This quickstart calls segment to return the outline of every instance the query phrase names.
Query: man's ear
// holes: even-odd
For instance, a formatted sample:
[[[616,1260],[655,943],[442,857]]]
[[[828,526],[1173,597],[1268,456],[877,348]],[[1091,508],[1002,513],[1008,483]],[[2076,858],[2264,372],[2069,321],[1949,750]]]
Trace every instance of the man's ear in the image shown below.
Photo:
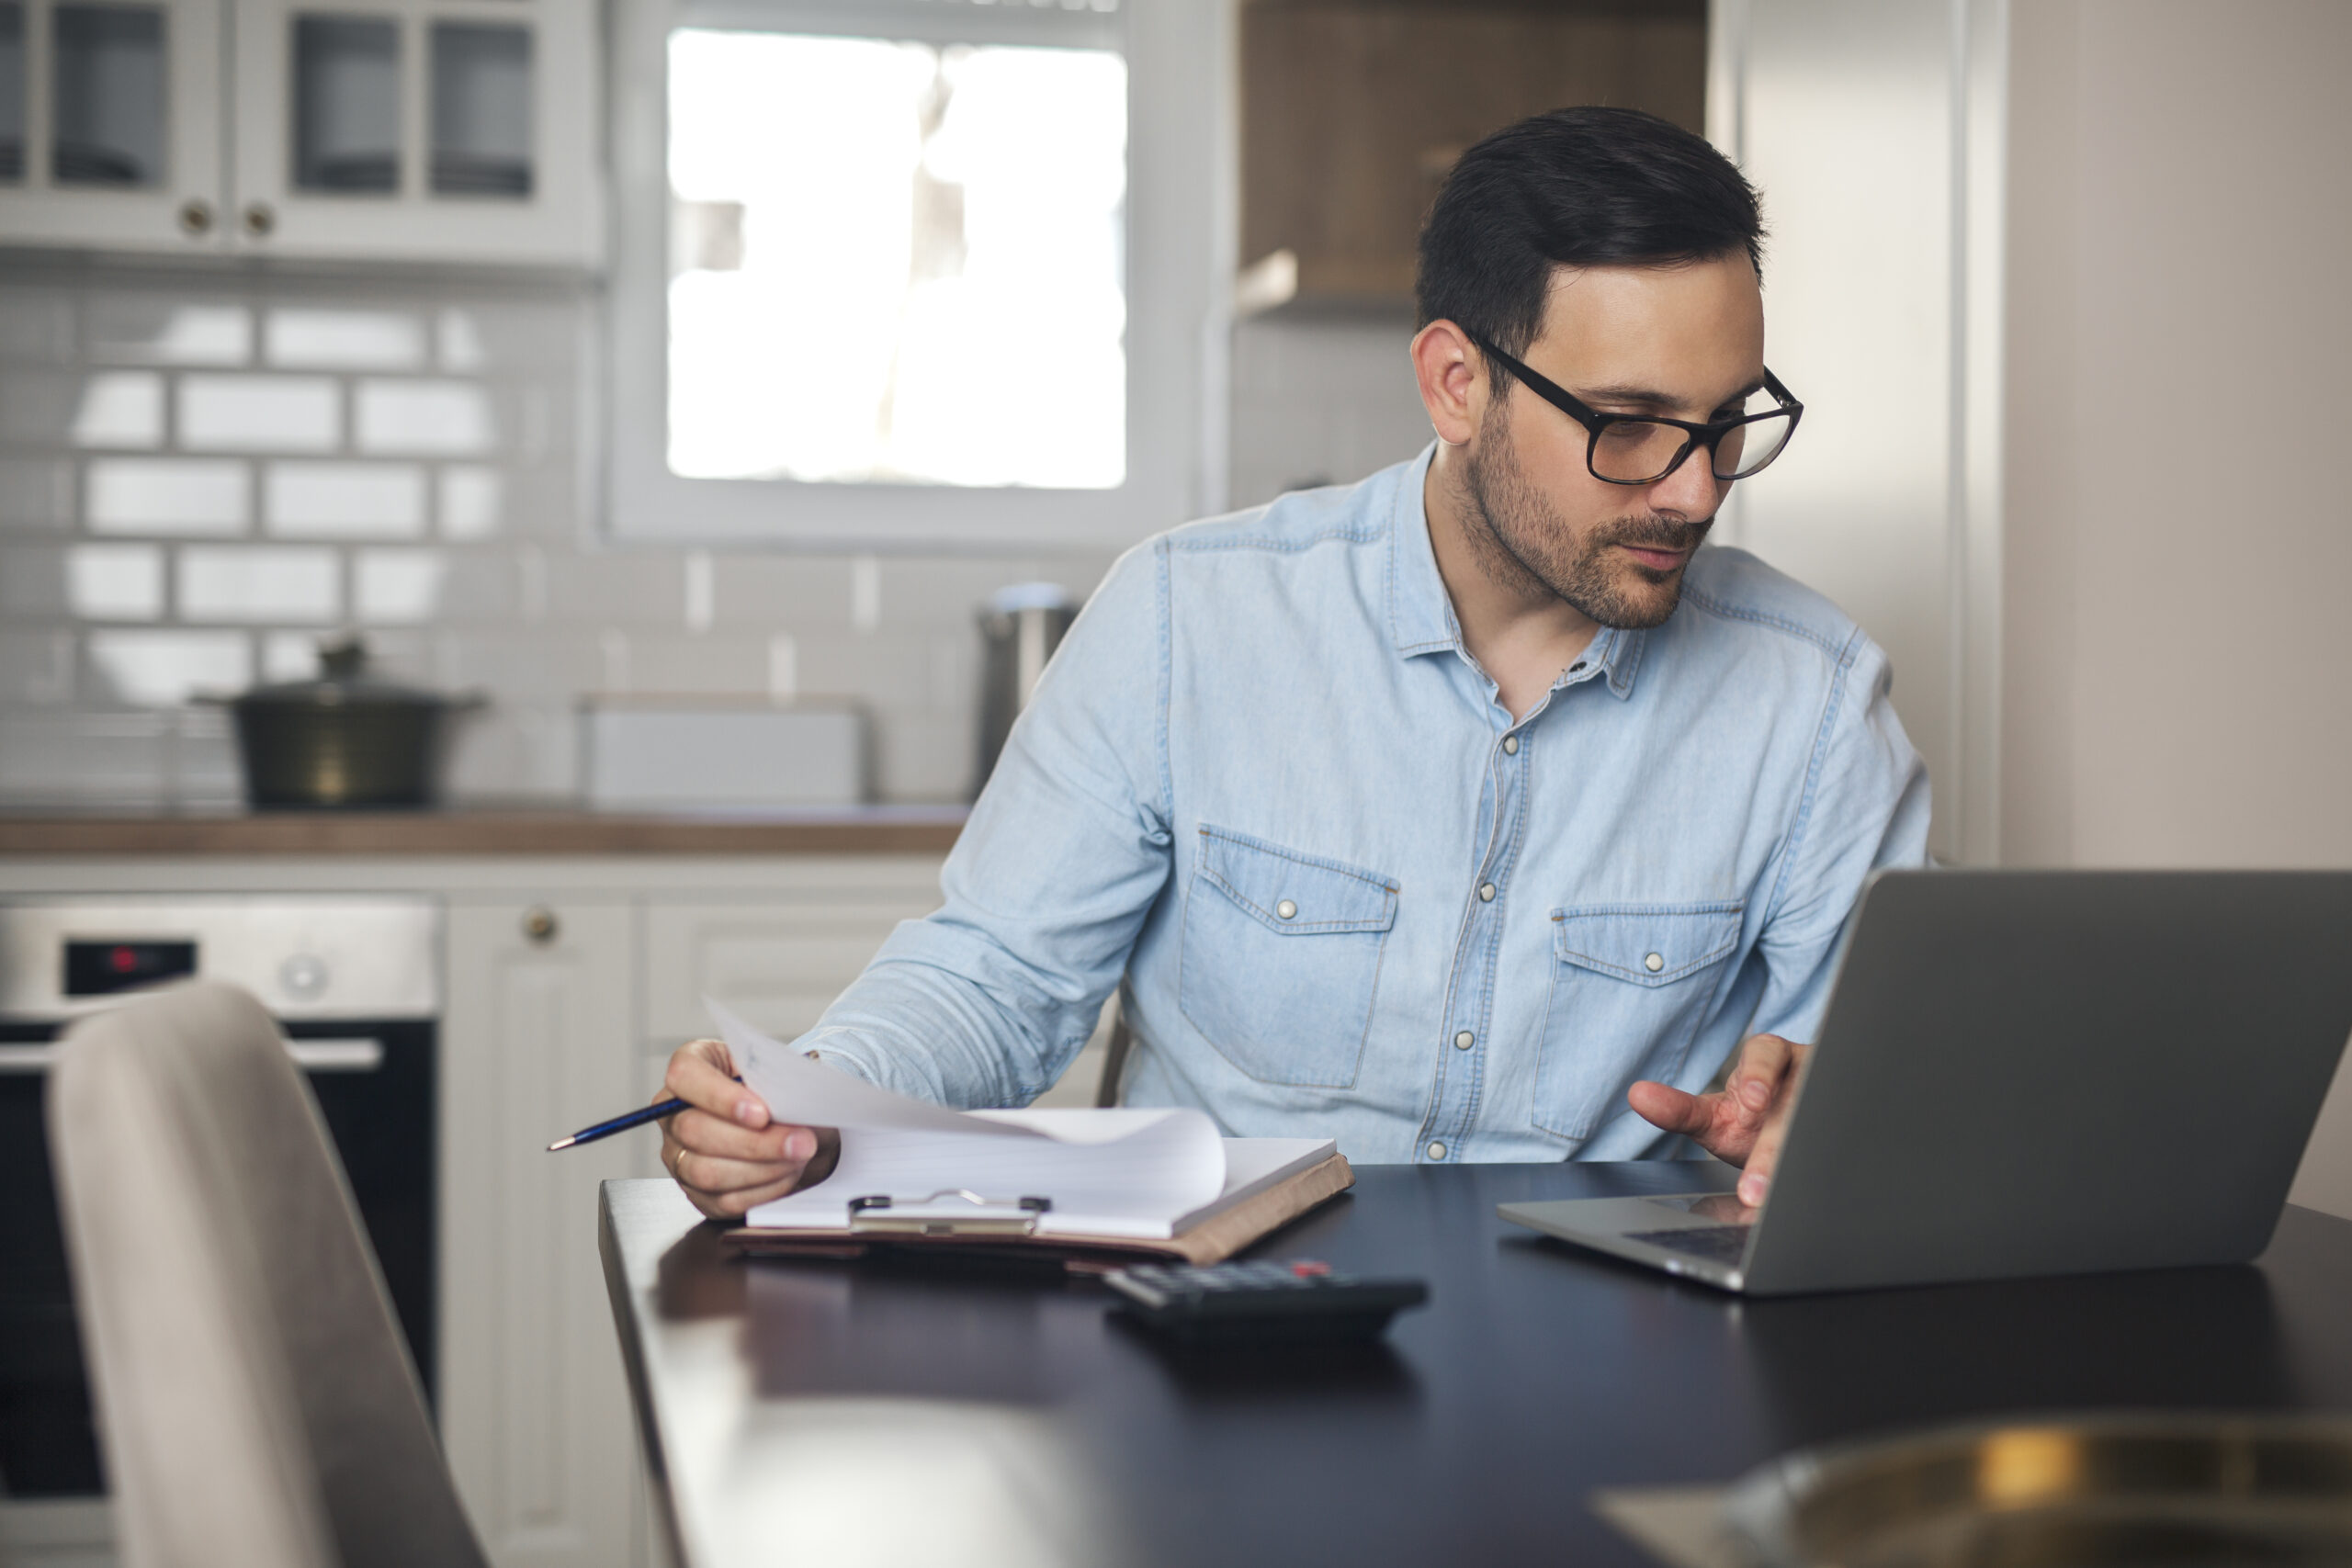
[[[1493,387],[1482,356],[1461,328],[1450,321],[1440,319],[1422,328],[1409,345],[1419,391],[1438,439],[1451,446],[1465,445],[1477,429]]]

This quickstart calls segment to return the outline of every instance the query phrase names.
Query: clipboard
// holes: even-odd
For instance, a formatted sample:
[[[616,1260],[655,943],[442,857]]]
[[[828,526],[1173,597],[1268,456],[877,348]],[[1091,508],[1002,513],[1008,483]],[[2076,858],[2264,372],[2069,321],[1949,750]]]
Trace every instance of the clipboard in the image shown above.
[[[1219,1262],[1352,1187],[1354,1179],[1345,1156],[1335,1152],[1320,1162],[1205,1218],[1174,1236],[1151,1238],[1036,1232],[1037,1220],[1050,1210],[1050,1194],[988,1196],[959,1189],[914,1195],[872,1194],[851,1199],[849,1218],[843,1225],[820,1227],[740,1226],[721,1234],[721,1247],[737,1257],[855,1259],[879,1251],[1017,1258],[1060,1264],[1075,1272],[1097,1272],[1147,1258],[1204,1265]]]

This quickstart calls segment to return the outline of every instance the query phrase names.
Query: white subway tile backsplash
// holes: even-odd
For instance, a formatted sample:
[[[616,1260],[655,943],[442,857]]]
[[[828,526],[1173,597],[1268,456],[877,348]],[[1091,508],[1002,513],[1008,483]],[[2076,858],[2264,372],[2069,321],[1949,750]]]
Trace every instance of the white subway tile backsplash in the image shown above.
[[[179,385],[179,443],[193,451],[311,452],[333,449],[341,435],[338,389],[332,378],[307,376],[192,374],[183,377]]]
[[[196,622],[269,622],[320,623],[335,619],[341,609],[337,552],[325,547],[192,546],[180,548],[177,565],[177,611],[182,619]]]
[[[74,694],[74,633],[62,628],[32,629],[0,628],[0,704],[53,705],[67,702]]]
[[[162,377],[147,372],[116,371],[91,374],[85,378],[71,433],[72,443],[82,447],[153,447],[161,445],[164,437],[164,392]]]
[[[187,706],[169,716],[175,730],[171,763],[174,774],[174,798],[179,806],[221,809],[243,801],[243,768],[236,750],[232,717],[225,707],[208,704]]]
[[[152,802],[167,798],[172,791],[172,738],[168,716],[153,713],[91,712],[64,709],[0,709],[0,795],[17,801],[44,803]]]
[[[596,689],[603,679],[603,661],[598,638],[592,633],[549,626],[522,631],[489,626],[479,630],[453,630],[441,634],[436,678],[444,685],[491,691],[498,702],[569,705],[581,694]]]
[[[511,700],[502,689],[487,710],[467,716],[456,726],[447,777],[448,795],[461,800],[571,795],[578,787],[579,752],[575,709],[571,699],[534,703]]]
[[[873,728],[876,789],[880,798],[897,801],[947,803],[965,799],[974,769],[976,742],[969,716],[881,713],[875,716]]]
[[[0,611],[13,621],[29,619],[65,621],[68,617],[65,589],[67,550],[51,544],[13,544],[0,550]]]
[[[516,301],[447,307],[435,323],[440,368],[460,374],[481,373],[526,374],[563,380],[577,373],[582,357],[583,328],[591,303],[584,298],[550,303]]]
[[[193,695],[232,694],[248,686],[252,680],[252,649],[248,637],[238,632],[149,629],[98,629],[87,634],[85,644],[95,676],[107,696],[118,702],[142,706],[175,706]]]
[[[431,621],[441,608],[445,581],[448,574],[448,561],[441,551],[429,549],[365,549],[358,552],[353,566],[356,618],[367,625],[413,625]]]
[[[503,476],[493,468],[455,465],[441,471],[439,485],[439,532],[443,538],[452,540],[477,540],[492,537],[503,529],[504,499]]]
[[[355,402],[355,437],[357,449],[369,454],[465,457],[489,452],[497,441],[497,423],[491,396],[484,387],[462,381],[368,379],[357,385]]]
[[[715,558],[713,624],[716,627],[788,628],[800,632],[848,630],[852,624],[854,569],[849,559],[841,557],[785,555],[725,555]]]
[[[253,314],[245,306],[231,303],[195,303],[145,295],[122,295],[99,292],[90,296],[86,317],[89,357],[95,363],[194,367],[238,367],[251,362],[253,344]]]
[[[317,680],[322,672],[319,653],[322,638],[317,632],[272,631],[262,637],[259,667],[261,680],[269,683]]]
[[[60,366],[71,363],[73,344],[73,310],[68,295],[58,289],[42,287],[0,288],[0,358],[20,363]]]
[[[439,312],[435,321],[438,366],[445,371],[458,373],[479,372],[488,367],[489,355],[474,314],[463,309],[448,308]]]
[[[0,441],[25,446],[62,450],[73,445],[72,434],[82,395],[83,377],[70,372],[0,367]]]
[[[153,621],[163,615],[164,590],[163,550],[153,545],[76,545],[68,551],[66,565],[66,604],[75,617],[85,621]]]
[[[878,633],[846,637],[803,637],[798,642],[797,676],[800,691],[804,695],[857,697],[879,708],[909,710],[928,708],[931,686],[928,639],[919,635]]]
[[[749,636],[725,637],[669,636],[639,632],[628,634],[628,690],[639,694],[763,696],[769,694],[769,648],[766,638]]]
[[[675,627],[678,624],[684,592],[683,557],[673,553],[633,550],[626,552],[552,555],[548,558],[548,615],[554,619],[580,624]]]
[[[264,482],[264,517],[267,532],[286,537],[399,539],[421,537],[425,531],[426,471],[413,464],[325,461],[280,461],[270,465]]]
[[[93,533],[124,535],[218,536],[243,534],[250,511],[250,475],[246,465],[239,460],[144,457],[93,458],[85,472],[85,522]]]
[[[1003,582],[1045,578],[1083,592],[1108,564],[1100,554],[993,562],[712,552],[693,569],[686,551],[602,549],[588,525],[594,464],[582,407],[596,299],[565,285],[479,291],[456,281],[291,282],[270,275],[207,275],[198,293],[94,274],[65,286],[0,269],[0,797],[228,804],[238,785],[223,713],[175,706],[192,693],[316,677],[318,642],[346,624],[365,626],[377,670],[400,680],[486,693],[492,706],[459,728],[450,779],[460,798],[560,794],[575,786],[577,701],[616,675],[636,691],[747,696],[857,695],[875,711],[882,798],[955,800],[967,783],[978,649],[973,607]],[[1298,367],[1324,346],[1286,344],[1269,400],[1308,403]]]
[[[64,460],[40,457],[0,457],[0,528],[26,531],[56,531],[71,526],[72,466]]]
[[[425,336],[422,319],[415,315],[400,311],[318,308],[278,308],[268,312],[264,331],[265,357],[270,365],[288,368],[374,370],[422,368],[425,360]]]

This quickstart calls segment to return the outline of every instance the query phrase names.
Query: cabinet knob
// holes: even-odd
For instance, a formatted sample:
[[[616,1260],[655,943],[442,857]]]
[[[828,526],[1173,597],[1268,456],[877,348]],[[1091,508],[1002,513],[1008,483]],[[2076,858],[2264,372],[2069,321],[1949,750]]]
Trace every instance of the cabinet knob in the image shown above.
[[[184,232],[192,237],[203,236],[210,231],[214,223],[214,209],[209,202],[199,199],[190,199],[182,204],[176,214],[178,223]]]
[[[543,945],[552,942],[560,934],[560,927],[559,918],[553,910],[543,906],[535,906],[526,911],[522,919],[521,929],[526,937],[534,943]]]
[[[257,238],[266,237],[274,231],[276,221],[274,210],[266,204],[256,202],[246,207],[243,215],[243,225],[248,233]]]

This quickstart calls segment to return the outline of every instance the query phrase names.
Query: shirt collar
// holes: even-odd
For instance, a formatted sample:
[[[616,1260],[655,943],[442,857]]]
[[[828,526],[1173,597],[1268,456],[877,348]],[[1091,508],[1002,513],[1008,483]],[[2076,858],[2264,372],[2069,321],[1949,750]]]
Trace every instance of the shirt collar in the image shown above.
[[[1424,503],[1425,480],[1436,449],[1434,442],[1403,472],[1393,503],[1390,535],[1389,596],[1393,639],[1401,657],[1410,658],[1437,652],[1463,651],[1458,622],[1434,558]],[[1629,698],[1647,637],[1647,632],[1603,626],[1580,659],[1586,670],[1562,677],[1554,689],[1605,675],[1611,694],[1622,700]]]

